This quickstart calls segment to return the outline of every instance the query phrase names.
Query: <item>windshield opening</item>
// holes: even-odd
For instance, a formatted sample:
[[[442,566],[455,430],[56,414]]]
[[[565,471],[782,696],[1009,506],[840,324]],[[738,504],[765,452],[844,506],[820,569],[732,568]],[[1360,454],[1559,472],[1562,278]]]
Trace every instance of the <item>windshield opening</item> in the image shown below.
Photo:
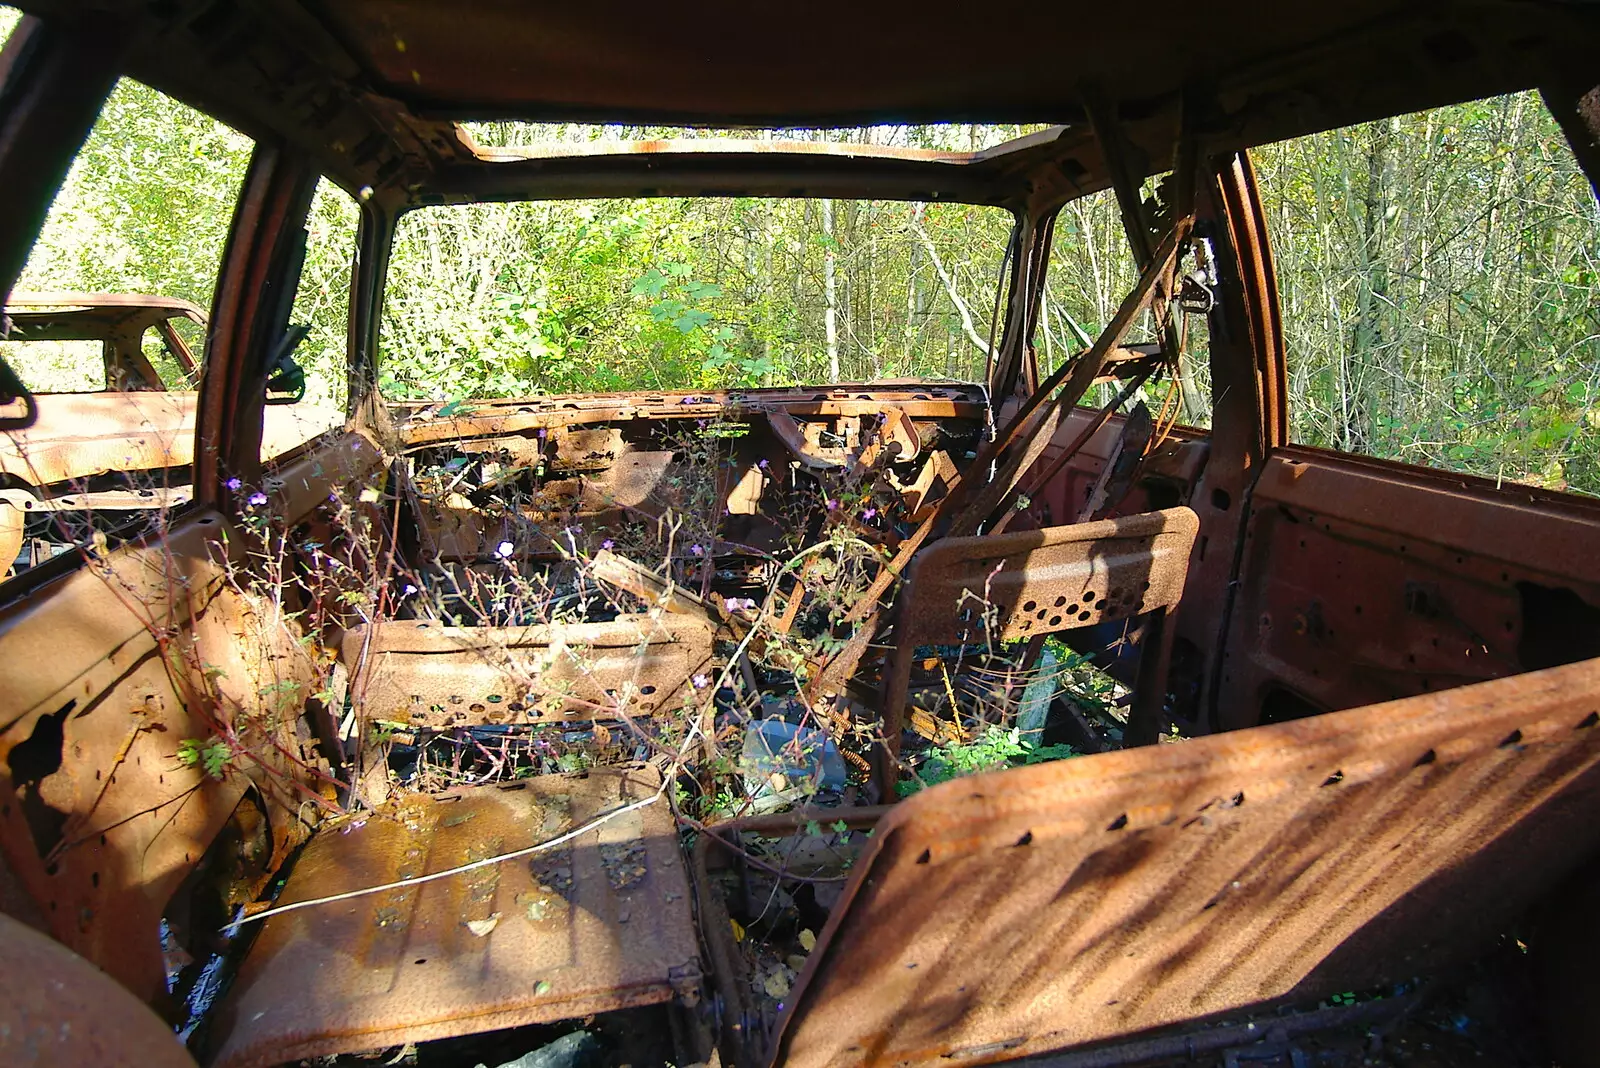
[[[859,200],[725,198],[650,198],[479,204],[418,209],[399,220],[386,291],[379,384],[394,400],[441,400],[647,389],[728,389],[913,378],[968,381],[983,379],[999,274],[1014,220],[1004,209],[960,204]]]

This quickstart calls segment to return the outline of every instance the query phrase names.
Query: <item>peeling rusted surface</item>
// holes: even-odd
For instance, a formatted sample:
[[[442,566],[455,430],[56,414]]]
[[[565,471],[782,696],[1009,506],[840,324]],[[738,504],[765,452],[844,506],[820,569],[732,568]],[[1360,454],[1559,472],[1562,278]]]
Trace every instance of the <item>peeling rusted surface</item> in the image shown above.
[[[677,999],[695,1003],[700,973],[686,871],[665,799],[613,819],[559,847],[444,879],[286,913],[268,919],[218,1019],[226,1040],[210,1062],[217,1068],[243,1068],[540,1022]],[[279,900],[288,903],[408,878],[536,845],[659,789],[659,773],[643,766],[540,777],[433,797],[414,796],[316,838],[303,852]]]
[[[461,628],[420,621],[395,621],[352,629],[344,638],[341,655],[352,670],[352,689],[366,718],[440,729],[463,724],[522,724],[659,712],[681,706],[692,675],[707,669],[714,626],[704,618],[669,614],[660,616],[624,616],[613,622],[503,628]]]
[[[259,628],[251,606],[225,583],[222,563],[241,542],[216,513],[199,512],[171,526],[162,542],[116,549],[102,564],[84,567],[0,613],[0,692],[5,694],[0,749],[0,849],[15,878],[46,919],[51,934],[150,1003],[166,990],[158,925],[169,900],[253,783],[243,773],[216,780],[174,756],[182,738],[208,738],[215,728],[209,717],[237,717],[240,740],[251,738],[271,765],[274,753],[301,755],[292,730],[262,738],[247,727],[266,685],[287,681],[301,688],[310,680],[305,659],[288,654],[289,635]],[[274,851],[280,861],[298,827],[292,814],[300,800],[269,786],[265,791],[274,808]],[[184,668],[206,664],[215,671],[203,701],[179,684]]]
[[[1593,814],[1600,801],[1600,661],[1593,661],[1297,722],[978,776],[922,791],[885,817],[800,982],[774,1060],[787,1066],[985,1063],[1090,1042],[1254,1004],[1370,987],[1465,953],[1594,846],[1600,831]]]

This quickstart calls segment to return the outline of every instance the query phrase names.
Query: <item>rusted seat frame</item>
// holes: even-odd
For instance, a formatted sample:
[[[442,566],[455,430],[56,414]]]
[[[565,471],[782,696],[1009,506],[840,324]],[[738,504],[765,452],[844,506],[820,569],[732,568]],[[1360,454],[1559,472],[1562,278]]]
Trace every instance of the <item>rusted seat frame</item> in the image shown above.
[[[974,776],[938,785],[884,811],[790,997],[763,1063],[770,1065],[991,1063],[1149,1032],[1152,1028],[1380,985],[1473,954],[1519,911],[1580,863],[1600,838],[1592,813],[1600,797],[1600,659],[1286,723]],[[727,955],[726,930],[707,932],[717,968]]]
[[[1154,742],[1158,731],[1173,633],[1169,620],[1182,597],[1190,553],[1198,528],[1197,516],[1185,507],[1033,531],[940,540],[919,552],[909,568],[894,632],[896,648],[884,681],[881,720],[883,734],[873,779],[881,800],[892,801],[899,772],[899,747],[912,668],[918,646],[1031,638],[1120,619],[1145,616],[1140,659],[1127,735],[1130,745]]]

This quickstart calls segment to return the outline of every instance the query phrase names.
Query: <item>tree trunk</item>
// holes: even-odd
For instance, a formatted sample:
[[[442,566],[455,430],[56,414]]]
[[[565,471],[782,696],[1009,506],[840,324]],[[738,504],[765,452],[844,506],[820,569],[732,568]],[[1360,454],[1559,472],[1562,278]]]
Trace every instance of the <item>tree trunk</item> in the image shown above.
[[[837,329],[836,259],[833,238],[833,201],[825,198],[821,200],[821,215],[824,238],[824,282],[825,310],[824,317],[825,343],[831,382],[836,383],[840,381]]]

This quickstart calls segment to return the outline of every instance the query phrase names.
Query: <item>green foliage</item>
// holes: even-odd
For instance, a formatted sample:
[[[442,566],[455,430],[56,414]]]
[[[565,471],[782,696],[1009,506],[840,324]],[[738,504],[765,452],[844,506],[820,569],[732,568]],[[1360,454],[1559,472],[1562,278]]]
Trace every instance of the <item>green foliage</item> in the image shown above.
[[[187,739],[180,741],[176,754],[178,761],[187,766],[201,766],[207,775],[214,779],[222,780],[233,757],[234,753],[228,743],[222,739],[213,736],[209,740]]]
[[[1023,737],[1020,730],[990,725],[978,739],[968,744],[953,743],[935,747],[917,770],[914,779],[898,782],[897,789],[902,797],[911,795],[923,788],[964,776],[1011,766],[1035,764],[1080,755],[1068,745],[1044,746]]]
[[[395,398],[436,399],[618,390],[739,388],[827,380],[823,256],[833,249],[841,278],[835,293],[842,378],[857,379],[897,375],[980,378],[983,355],[964,334],[948,292],[929,262],[918,227],[932,239],[954,284],[986,329],[1010,217],[999,209],[837,201],[831,241],[821,241],[818,202],[798,200],[656,198],[462,206],[419,210],[401,218],[385,306],[381,373],[386,394]]]
[[[1271,221],[1289,355],[1292,432],[1295,441],[1503,479],[1600,494],[1600,216],[1591,187],[1538,95],[1525,93],[1447,107],[1303,138],[1255,151],[1263,198]]]

